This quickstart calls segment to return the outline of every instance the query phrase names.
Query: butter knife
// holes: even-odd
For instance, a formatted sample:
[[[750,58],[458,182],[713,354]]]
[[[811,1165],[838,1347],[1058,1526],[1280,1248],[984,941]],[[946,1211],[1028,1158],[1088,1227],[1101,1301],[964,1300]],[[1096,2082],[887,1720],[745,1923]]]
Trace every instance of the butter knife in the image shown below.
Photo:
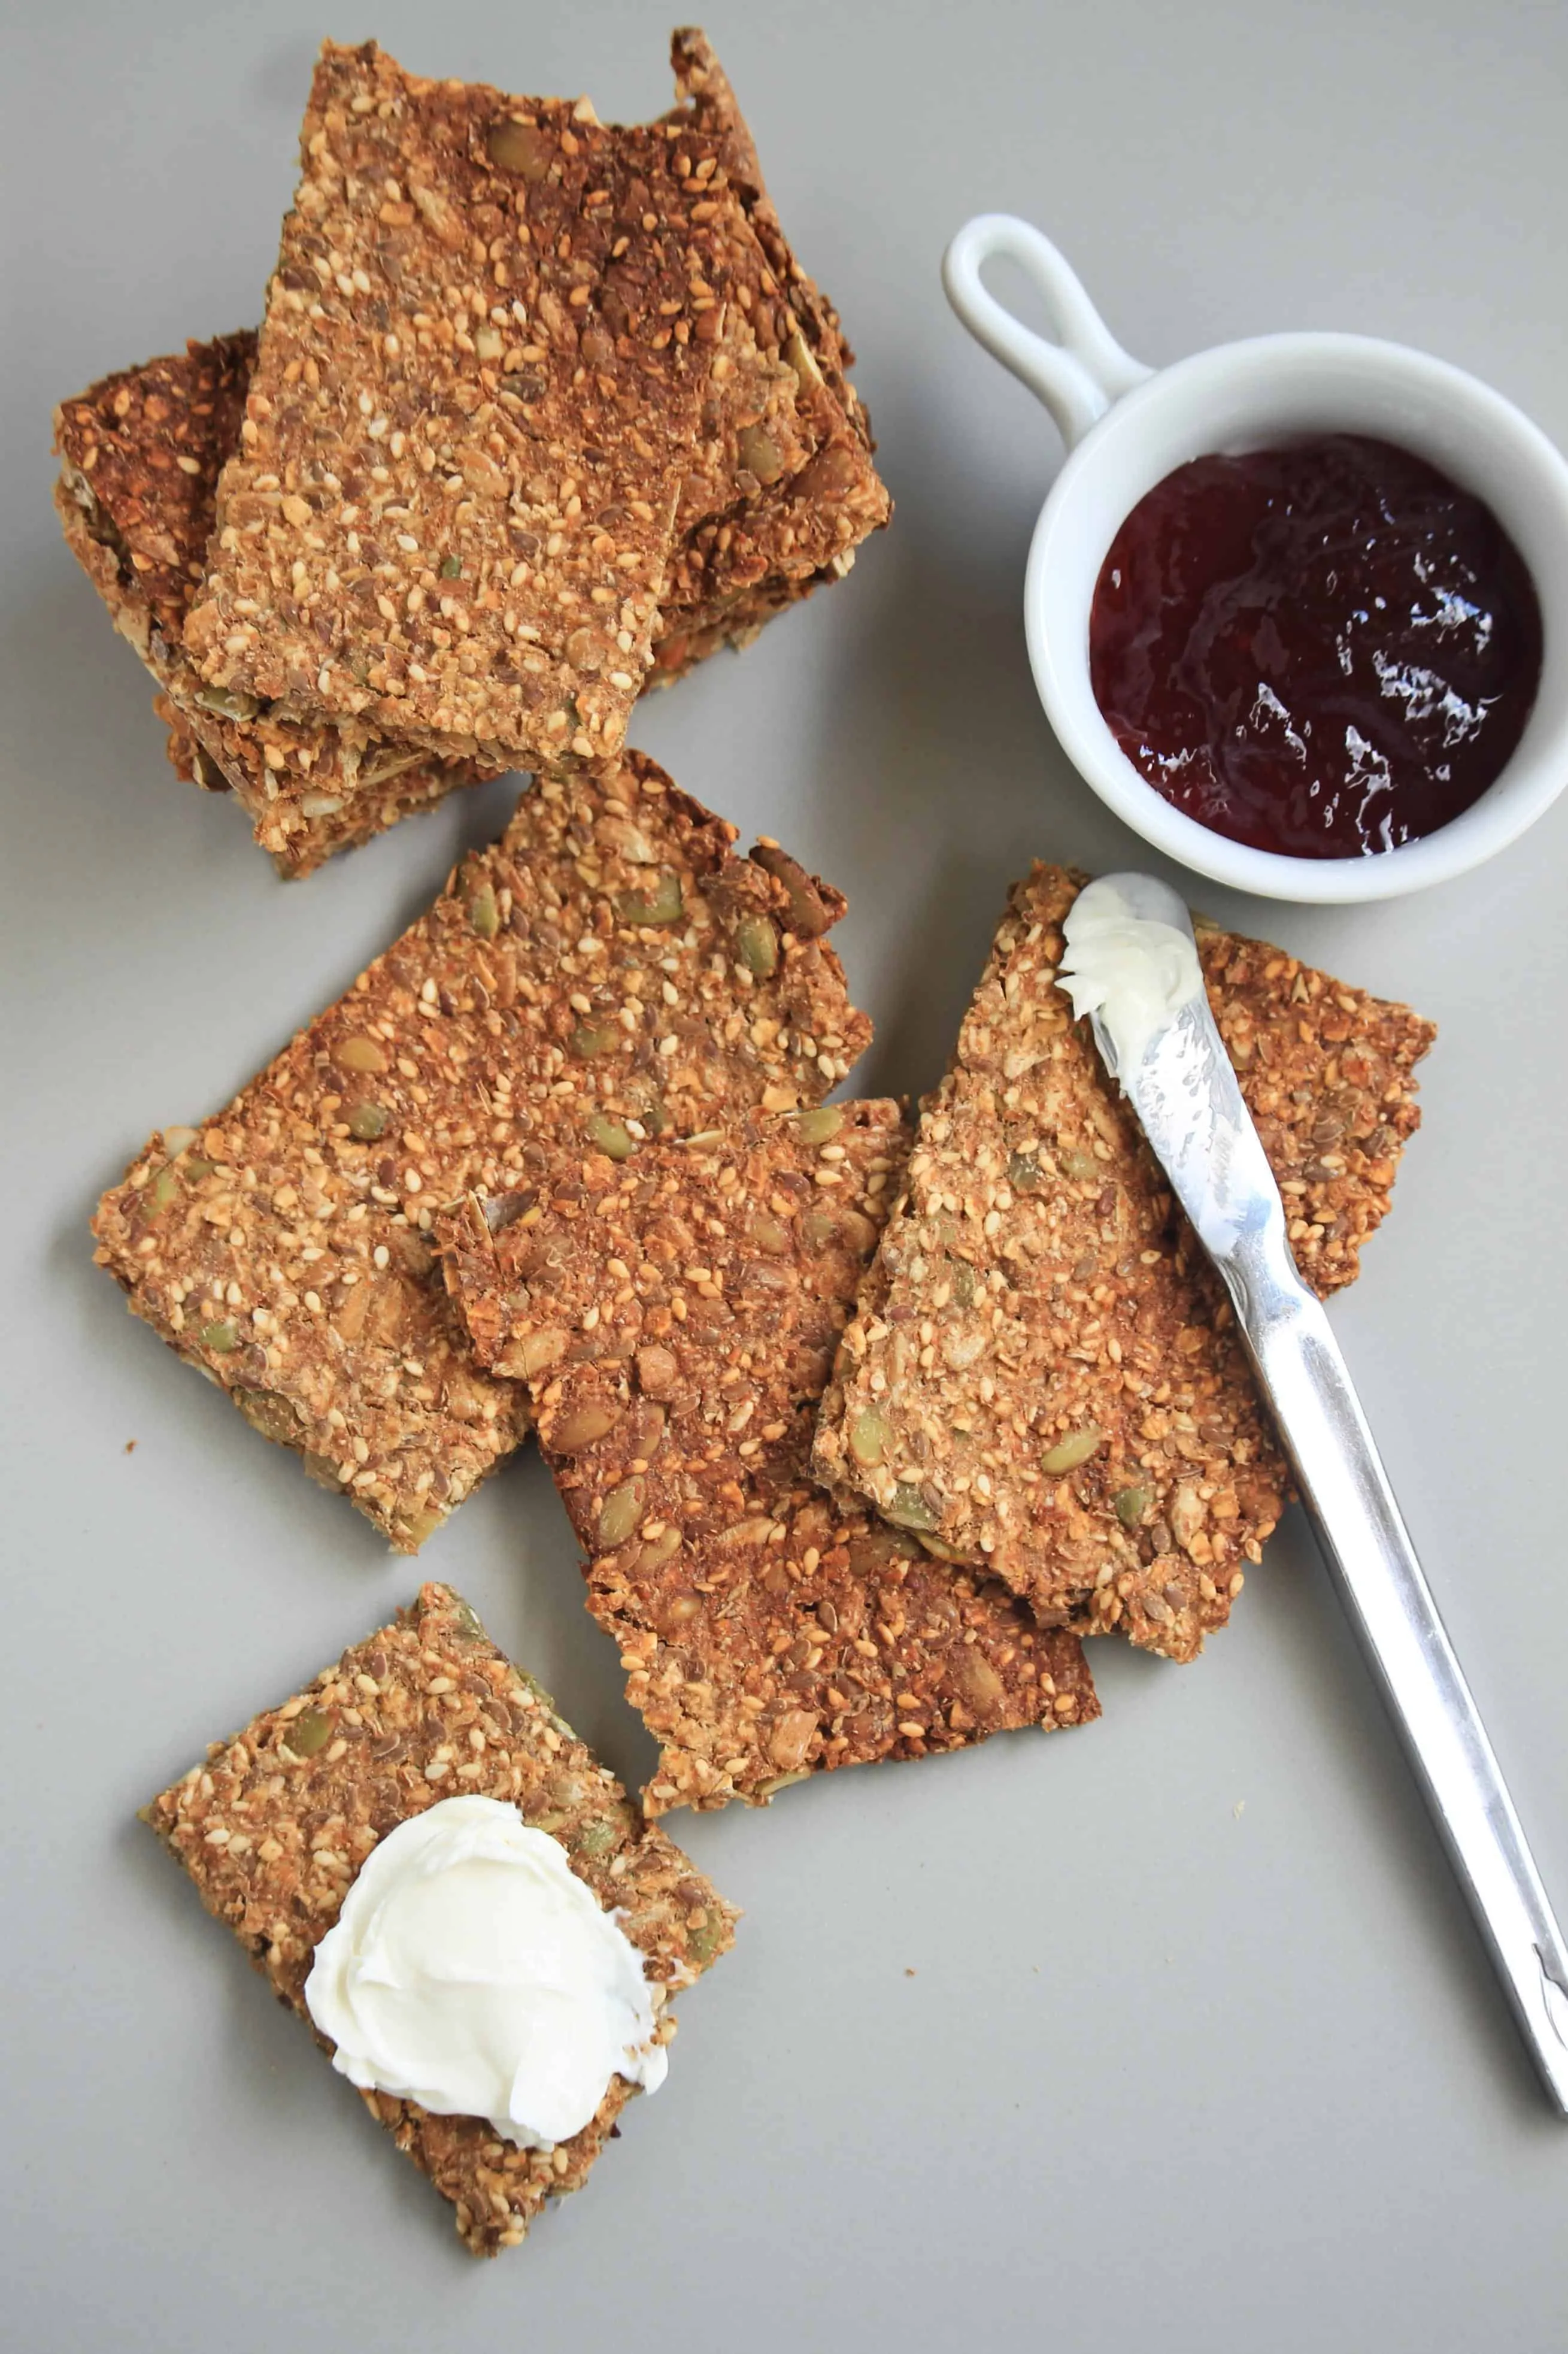
[[[1326,1560],[1542,2079],[1560,2113],[1568,2117],[1568,1953],[1484,1726],[1422,1569],[1324,1308],[1302,1281],[1289,1245],[1283,1203],[1201,984],[1173,1011],[1150,1016],[1149,991],[1124,1034],[1121,1068],[1114,1026],[1097,1011],[1090,1016],[1098,1052],[1131,1104],[1181,1204],[1226,1285],[1248,1353]],[[1188,909],[1176,892],[1149,875],[1122,873],[1085,891],[1118,895],[1129,918],[1193,937]]]

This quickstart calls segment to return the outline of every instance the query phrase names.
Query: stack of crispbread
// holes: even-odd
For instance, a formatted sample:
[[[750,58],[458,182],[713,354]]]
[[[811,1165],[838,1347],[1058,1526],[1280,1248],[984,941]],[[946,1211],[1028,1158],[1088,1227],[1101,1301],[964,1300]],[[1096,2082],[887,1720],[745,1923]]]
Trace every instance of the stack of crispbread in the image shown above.
[[[766,193],[749,133],[705,38],[676,34],[677,110],[649,127],[601,126],[591,107],[411,77],[372,45],[323,49],[302,134],[302,173],[258,335],[233,334],[105,379],[58,411],[58,506],[72,547],[158,683],[175,766],[211,789],[231,788],[284,873],[300,874],[466,781],[516,767],[581,772],[615,757],[635,697],[849,568],[856,545],[890,514],[836,316],[794,260]]]

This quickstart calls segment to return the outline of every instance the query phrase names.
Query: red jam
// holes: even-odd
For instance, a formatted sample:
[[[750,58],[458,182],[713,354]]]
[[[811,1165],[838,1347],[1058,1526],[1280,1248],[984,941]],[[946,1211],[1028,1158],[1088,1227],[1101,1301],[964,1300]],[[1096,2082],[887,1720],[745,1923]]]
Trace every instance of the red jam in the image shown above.
[[[1166,477],[1127,516],[1102,566],[1090,614],[1090,664],[1094,695],[1121,748],[1161,796],[1213,831],[1255,848],[1312,858],[1382,853],[1430,833],[1472,805],[1499,776],[1520,739],[1540,681],[1542,639],[1539,602],[1522,559],[1489,509],[1421,461],[1379,440],[1338,436],[1245,456],[1203,456]]]

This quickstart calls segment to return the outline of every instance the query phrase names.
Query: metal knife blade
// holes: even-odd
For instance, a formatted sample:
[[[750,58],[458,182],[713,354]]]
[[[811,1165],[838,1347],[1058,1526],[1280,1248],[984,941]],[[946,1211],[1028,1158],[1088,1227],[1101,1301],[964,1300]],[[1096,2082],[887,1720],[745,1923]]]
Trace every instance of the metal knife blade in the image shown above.
[[[1283,1202],[1206,1000],[1201,991],[1151,1035],[1133,1068],[1118,1068],[1114,1036],[1097,1013],[1090,1016],[1097,1048],[1134,1108],[1185,1213],[1225,1281],[1245,1341],[1330,1567],[1543,2081],[1560,2113],[1568,2117],[1568,1953],[1495,1755],[1411,1541],[1355,1390],[1321,1305],[1302,1281],[1290,1249]],[[1191,918],[1179,895],[1153,877],[1130,873],[1106,878],[1134,915],[1192,933]]]

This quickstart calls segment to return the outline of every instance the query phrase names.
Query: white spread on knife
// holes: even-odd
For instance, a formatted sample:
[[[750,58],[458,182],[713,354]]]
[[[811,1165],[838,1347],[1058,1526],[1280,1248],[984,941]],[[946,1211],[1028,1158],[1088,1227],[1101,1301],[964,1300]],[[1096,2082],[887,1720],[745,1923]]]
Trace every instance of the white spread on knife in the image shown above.
[[[1066,950],[1057,981],[1071,998],[1075,1017],[1097,1013],[1109,1038],[1118,1076],[1135,1071],[1152,1038],[1188,1003],[1203,992],[1202,970],[1192,938],[1171,925],[1138,915],[1110,877],[1086,885],[1063,923]]]
[[[413,2099],[434,2113],[485,2116],[497,2135],[526,2147],[547,2147],[577,2134],[594,2115],[614,2073],[653,2092],[667,2073],[665,2049],[652,2042],[655,2020],[641,1955],[572,1870],[558,1841],[524,1825],[515,1808],[485,1797],[449,1797],[396,1827],[372,1851],[348,1892],[337,1921],[317,1947],[304,1993],[313,2021],[336,2045],[333,2064],[356,2085]]]

